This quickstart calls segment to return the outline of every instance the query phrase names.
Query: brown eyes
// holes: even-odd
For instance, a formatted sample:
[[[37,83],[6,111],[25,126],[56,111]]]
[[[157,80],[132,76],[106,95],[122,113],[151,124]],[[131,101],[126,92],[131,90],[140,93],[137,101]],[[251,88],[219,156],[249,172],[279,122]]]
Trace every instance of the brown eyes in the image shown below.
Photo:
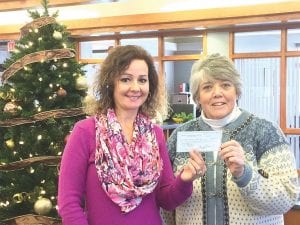
[[[128,83],[128,82],[132,81],[132,78],[122,77],[124,78],[120,78],[120,81],[124,83]],[[141,79],[138,79],[138,82],[144,84],[142,83],[147,83],[148,81],[148,79],[143,78],[139,78]]]

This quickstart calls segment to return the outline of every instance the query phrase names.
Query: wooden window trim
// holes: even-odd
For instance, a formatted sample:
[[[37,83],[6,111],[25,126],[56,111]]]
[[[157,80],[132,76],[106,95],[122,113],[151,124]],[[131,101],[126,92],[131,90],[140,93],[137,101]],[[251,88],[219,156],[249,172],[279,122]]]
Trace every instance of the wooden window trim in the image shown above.
[[[286,81],[287,77],[286,70],[286,58],[293,56],[300,57],[300,51],[287,51],[287,29],[291,28],[288,26],[281,26],[280,31],[281,29],[281,50],[278,52],[270,52],[248,53],[234,53],[234,32],[230,32],[229,39],[229,55],[232,59],[249,58],[259,58],[280,57],[280,124],[279,124],[283,132],[287,135],[300,135],[300,128],[288,128],[286,125],[286,92],[287,94],[286,85]],[[252,31],[260,31],[263,29],[259,28],[260,29],[242,30],[247,32]],[[270,30],[275,27],[269,27],[264,30]],[[300,28],[299,23],[298,26],[292,28]]]

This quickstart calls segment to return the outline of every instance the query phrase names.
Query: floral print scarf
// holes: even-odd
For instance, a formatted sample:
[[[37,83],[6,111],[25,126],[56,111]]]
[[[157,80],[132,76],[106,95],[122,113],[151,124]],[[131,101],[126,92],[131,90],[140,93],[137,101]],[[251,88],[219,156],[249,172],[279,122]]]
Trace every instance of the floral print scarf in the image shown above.
[[[96,131],[96,143],[95,164],[99,179],[105,192],[113,202],[120,206],[122,212],[129,212],[137,207],[141,202],[143,196],[152,192],[155,188],[158,182],[162,168],[162,161],[160,157],[158,146],[153,125],[148,117],[139,113],[138,114],[134,123],[133,137],[132,142],[128,144],[122,132],[121,126],[117,119],[113,109],[109,109],[107,115],[101,114],[95,117]]]

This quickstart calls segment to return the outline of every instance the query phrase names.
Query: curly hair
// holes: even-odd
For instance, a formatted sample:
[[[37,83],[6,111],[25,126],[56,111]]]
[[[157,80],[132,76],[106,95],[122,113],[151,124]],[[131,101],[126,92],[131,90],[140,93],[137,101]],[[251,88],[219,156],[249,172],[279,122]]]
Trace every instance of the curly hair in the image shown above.
[[[155,68],[154,63],[150,54],[141,47],[133,45],[127,45],[125,46],[118,46],[110,50],[109,54],[101,65],[101,69],[96,76],[96,82],[94,85],[94,93],[97,97],[97,99],[93,99],[89,98],[85,100],[85,109],[88,115],[89,114],[106,113],[109,108],[114,108],[115,104],[113,96],[114,90],[114,80],[124,72],[129,66],[132,61],[136,59],[145,61],[148,67],[149,85],[149,94],[147,99],[140,108],[140,112],[153,118],[155,117],[160,104],[158,93],[159,91],[159,84],[158,75]]]
[[[218,53],[213,54],[209,55],[203,60],[199,60],[194,63],[191,70],[190,84],[190,88],[194,101],[197,105],[197,107],[201,108],[198,101],[199,93],[199,88],[201,83],[204,79],[215,80],[224,80],[232,82],[236,90],[237,96],[240,97],[242,92],[241,87],[242,85],[239,72],[238,72],[233,63],[228,57],[222,56]]]

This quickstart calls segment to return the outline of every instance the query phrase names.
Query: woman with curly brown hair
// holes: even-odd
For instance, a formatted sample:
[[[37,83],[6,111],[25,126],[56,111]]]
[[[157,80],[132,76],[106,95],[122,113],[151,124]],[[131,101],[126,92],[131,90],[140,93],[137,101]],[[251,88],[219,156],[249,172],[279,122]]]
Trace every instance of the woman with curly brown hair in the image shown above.
[[[79,122],[75,126],[69,138],[62,158],[59,182],[58,202],[59,210],[64,225],[139,225],[144,224],[161,225],[160,207],[170,210],[184,202],[192,193],[192,181],[200,176],[199,172],[203,170],[199,153],[192,151],[189,159],[190,163],[174,178],[166,147],[163,133],[161,128],[151,122],[160,104],[158,90],[158,76],[151,57],[145,50],[137,46],[118,46],[111,51],[103,63],[98,78],[96,89],[98,100],[88,104],[89,111],[94,115]],[[81,206],[84,201],[85,207]]]

